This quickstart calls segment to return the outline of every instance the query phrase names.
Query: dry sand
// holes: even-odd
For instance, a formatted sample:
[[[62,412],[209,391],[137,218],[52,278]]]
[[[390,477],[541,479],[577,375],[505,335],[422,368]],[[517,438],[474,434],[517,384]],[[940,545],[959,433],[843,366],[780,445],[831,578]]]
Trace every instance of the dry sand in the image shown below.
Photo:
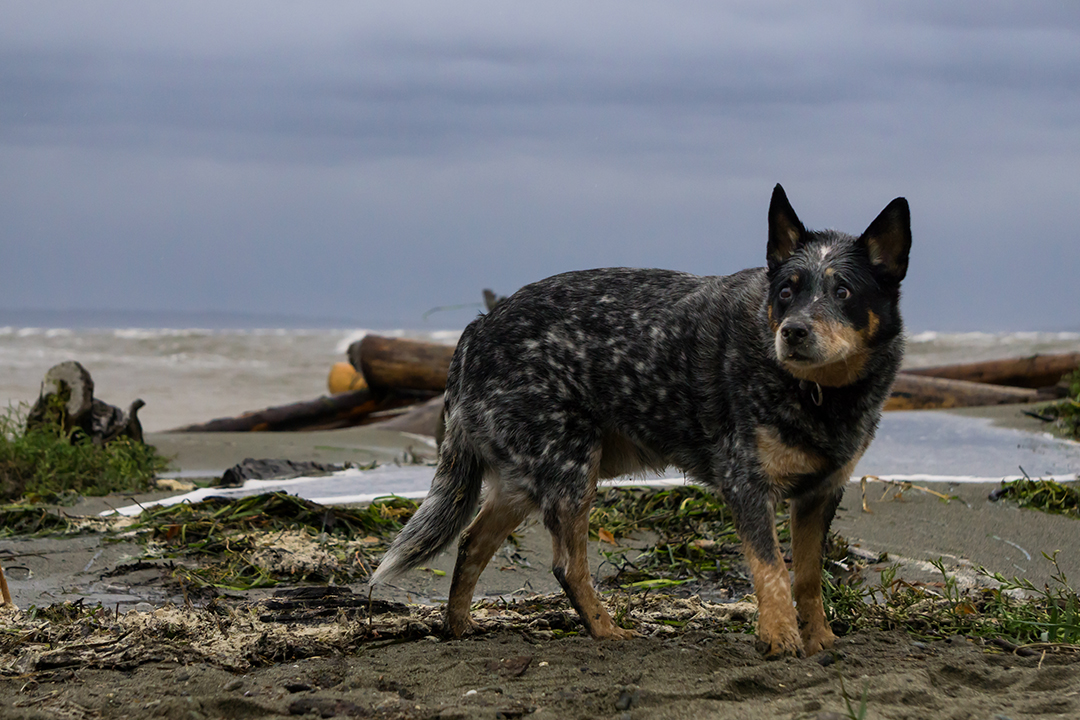
[[[17,600],[24,608],[88,596],[102,599],[110,610],[63,627],[11,611],[0,619],[0,718],[240,718],[289,716],[411,718],[813,718],[831,720],[845,712],[841,678],[856,707],[863,688],[868,687],[868,718],[969,718],[1080,717],[1080,666],[1072,653],[1020,658],[963,638],[923,644],[901,633],[859,632],[840,638],[838,654],[767,662],[755,650],[753,637],[740,631],[749,611],[743,606],[710,602],[720,595],[699,587],[706,600],[633,595],[628,616],[642,636],[622,643],[596,642],[574,635],[576,620],[564,603],[552,610],[559,589],[549,571],[550,549],[546,534],[534,524],[522,531],[520,546],[503,548],[481,578],[478,594],[490,597],[479,617],[484,633],[461,640],[442,640],[438,608],[379,605],[369,618],[364,587],[330,604],[330,610],[271,611],[250,601],[267,597],[266,591],[192,610],[123,611],[138,601],[183,603],[138,570],[112,577],[108,572],[140,552],[134,544],[102,543],[100,537],[0,541]],[[927,561],[940,557],[961,582],[978,582],[977,565],[1042,584],[1053,570],[1040,553],[1060,550],[1062,567],[1071,579],[1080,578],[1076,522],[988,501],[989,485],[928,486],[955,499],[947,501],[912,488],[899,496],[875,487],[868,514],[862,511],[857,491],[849,490],[833,529],[870,553],[887,552],[907,579],[934,579]],[[323,460],[359,459],[364,453],[392,457],[411,441],[383,431],[374,443],[367,433],[267,435],[177,439],[186,471],[223,467],[251,455]],[[414,572],[378,599],[439,601],[447,595],[453,553],[438,557],[429,570]],[[525,602],[536,593],[550,596],[537,610]],[[608,597],[609,606],[627,602],[623,594]],[[594,568],[605,574],[594,547]]]

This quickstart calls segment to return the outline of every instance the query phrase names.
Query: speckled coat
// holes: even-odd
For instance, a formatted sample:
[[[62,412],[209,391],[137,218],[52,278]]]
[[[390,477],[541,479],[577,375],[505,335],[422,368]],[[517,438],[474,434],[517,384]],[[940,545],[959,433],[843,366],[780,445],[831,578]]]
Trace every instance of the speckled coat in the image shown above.
[[[447,614],[454,635],[469,631],[468,604],[479,573],[507,534],[529,513],[538,510],[555,541],[554,571],[594,637],[623,637],[630,633],[613,624],[590,585],[584,547],[588,513],[598,479],[671,466],[721,493],[731,507],[753,571],[760,610],[759,635],[768,654],[814,652],[833,643],[820,600],[821,545],[847,479],[872,437],[903,353],[898,286],[906,271],[910,234],[906,202],[897,198],[859,238],[833,231],[807,232],[777,185],[769,213],[768,267],[706,278],[675,271],[615,268],[564,273],[527,286],[467,326],[451,363],[446,393],[446,435],[430,496],[393,545],[376,574],[376,582],[420,563],[447,545],[473,516],[484,477],[490,483],[483,509],[463,536]],[[796,613],[774,526],[774,505],[779,498],[792,498]]]

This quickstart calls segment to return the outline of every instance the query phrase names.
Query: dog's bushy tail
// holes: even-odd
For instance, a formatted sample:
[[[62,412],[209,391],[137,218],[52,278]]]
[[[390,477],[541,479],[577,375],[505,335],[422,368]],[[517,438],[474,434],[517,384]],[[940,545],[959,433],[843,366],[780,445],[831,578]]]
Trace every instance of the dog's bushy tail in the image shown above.
[[[417,511],[394,540],[369,581],[371,585],[387,582],[402,573],[434,557],[453,541],[462,531],[470,520],[479,502],[483,481],[484,466],[480,457],[470,448],[462,447],[465,443],[448,438],[442,449],[439,464],[429,493]]]

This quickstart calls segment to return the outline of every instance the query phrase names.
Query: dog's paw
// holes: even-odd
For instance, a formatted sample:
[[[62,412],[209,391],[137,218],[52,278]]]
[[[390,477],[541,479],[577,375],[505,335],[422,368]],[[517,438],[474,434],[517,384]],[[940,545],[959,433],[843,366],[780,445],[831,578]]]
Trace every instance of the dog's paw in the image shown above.
[[[802,629],[802,634],[803,646],[806,656],[811,656],[821,651],[833,648],[837,639],[835,635],[827,625],[816,628],[812,628],[807,626]]]
[[[448,615],[446,619],[446,629],[449,636],[455,639],[480,632],[480,625],[467,613],[461,616]]]
[[[803,643],[797,635],[786,635],[774,637],[765,637],[760,634],[756,643],[757,650],[768,660],[780,659],[786,657],[804,657]]]
[[[613,625],[603,633],[594,635],[594,638],[598,640],[626,640],[639,636],[635,631]]]

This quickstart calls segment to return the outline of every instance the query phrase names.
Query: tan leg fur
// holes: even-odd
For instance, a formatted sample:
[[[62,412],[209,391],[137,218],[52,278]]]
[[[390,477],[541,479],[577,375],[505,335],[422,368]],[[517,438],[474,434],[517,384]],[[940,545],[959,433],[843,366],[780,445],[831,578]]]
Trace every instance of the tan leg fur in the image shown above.
[[[500,545],[528,514],[493,491],[485,500],[484,504],[477,516],[461,536],[446,613],[448,629],[455,638],[473,631],[476,626],[470,615],[470,608],[476,584],[480,575]]]
[[[744,543],[746,556],[751,569],[755,591],[758,602],[758,642],[764,646],[764,653],[767,657],[802,654],[802,644],[796,614],[792,600],[792,592],[787,569],[779,549],[772,558],[761,558],[754,552],[749,543]],[[772,530],[775,539],[776,531],[774,526]]]
[[[634,636],[634,632],[617,626],[602,602],[591,581],[587,556],[588,524],[589,513],[595,492],[595,485],[592,491],[576,508],[564,507],[556,527],[549,526],[553,541],[553,571],[592,637],[598,639],[626,639]]]

